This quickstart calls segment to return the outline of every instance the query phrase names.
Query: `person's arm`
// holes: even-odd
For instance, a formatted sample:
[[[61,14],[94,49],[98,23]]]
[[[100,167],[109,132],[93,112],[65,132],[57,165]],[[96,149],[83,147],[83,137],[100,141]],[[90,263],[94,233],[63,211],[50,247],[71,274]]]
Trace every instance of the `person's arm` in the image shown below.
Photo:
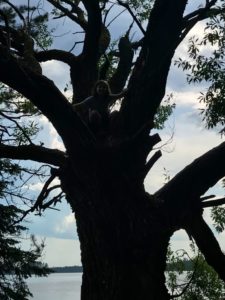
[[[112,105],[114,101],[115,102],[118,98],[119,99],[123,97],[127,94],[128,90],[126,87],[124,90],[123,90],[118,94],[111,94],[109,95],[110,99],[109,101],[109,105]]]

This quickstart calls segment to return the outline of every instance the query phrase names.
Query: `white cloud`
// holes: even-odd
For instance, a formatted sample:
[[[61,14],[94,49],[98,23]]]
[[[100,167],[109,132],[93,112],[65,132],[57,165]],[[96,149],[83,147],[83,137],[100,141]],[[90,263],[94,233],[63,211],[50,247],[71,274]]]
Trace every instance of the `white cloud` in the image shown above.
[[[61,90],[63,90],[65,87],[67,83],[69,83],[70,80],[69,75],[69,67],[68,65],[61,62],[54,60],[50,60],[52,61],[48,61],[41,64],[42,66],[43,74],[47,76],[49,78],[53,80],[57,87]]]
[[[40,121],[44,129],[44,130],[41,135],[41,140],[46,144],[44,145],[53,149],[57,149],[63,151],[65,151],[65,148],[63,143],[57,132],[53,126],[45,116],[41,116]]]
[[[64,151],[65,149],[64,145],[62,141],[54,127],[50,124],[49,123],[50,131],[49,133],[51,137],[50,147],[55,149],[56,147],[56,149]]]
[[[49,237],[45,239],[45,247],[43,259],[46,263],[47,262],[50,267],[57,266],[64,266],[81,265],[80,248],[80,244],[78,240],[63,239],[53,238],[49,238]]]
[[[163,155],[156,163],[150,172],[146,179],[145,184],[146,188],[149,192],[153,192],[160,188],[165,181],[165,177],[163,175],[165,167],[171,177],[172,177],[195,159],[209,150],[223,142],[220,135],[216,134],[212,131],[206,130],[198,126],[197,118],[193,118],[192,114],[193,110],[190,109],[190,111],[179,112],[175,117],[175,123],[173,141],[169,146],[166,146],[166,150],[174,150],[172,151],[163,151]],[[159,133],[162,139],[162,145],[168,138],[168,129],[163,131]],[[155,146],[160,146],[160,143]]]
[[[204,103],[200,103],[198,97],[199,99],[200,94],[200,90],[199,88],[195,91],[193,88],[191,91],[181,92],[175,92],[174,95],[174,99],[176,104],[180,106],[180,105],[191,106],[191,107],[196,109],[205,108],[205,107]]]
[[[44,185],[44,183],[40,182],[36,182],[38,183],[31,184],[29,185],[29,189],[33,191],[37,191],[35,192],[40,191],[41,191]]]
[[[170,243],[172,250],[175,251],[183,249],[185,249],[185,252],[186,250],[188,254],[192,254],[191,251],[190,246],[189,246],[191,241],[190,240],[187,234],[184,230],[178,230],[180,231],[176,231],[171,238]]]
[[[60,223],[57,224],[55,228],[56,233],[64,234],[70,232],[74,232],[75,230],[75,220],[74,213],[70,213],[70,214],[65,216]]]

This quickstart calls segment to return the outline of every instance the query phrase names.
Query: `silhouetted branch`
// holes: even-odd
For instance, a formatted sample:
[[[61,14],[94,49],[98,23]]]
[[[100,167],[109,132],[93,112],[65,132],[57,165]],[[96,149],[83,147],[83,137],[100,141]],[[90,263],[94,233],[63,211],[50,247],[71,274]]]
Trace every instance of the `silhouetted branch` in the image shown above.
[[[123,10],[114,17],[106,26],[108,28],[118,17],[126,11],[126,9]]]
[[[162,155],[162,152],[159,150],[155,152],[153,156],[149,159],[144,168],[143,172],[143,176],[144,178],[146,177],[148,173],[156,162]]]
[[[87,27],[87,23],[86,20],[79,15],[75,16],[73,13],[76,6],[74,5],[72,10],[69,10],[62,5],[57,1],[51,0],[46,0],[50,3],[56,8],[60,10],[63,13],[69,18],[73,21],[80,25],[85,31]],[[72,5],[72,2],[69,4]],[[77,9],[76,12],[77,13],[78,13]],[[62,1],[65,2],[67,1]]]
[[[75,62],[77,58],[75,55],[69,52],[61,50],[53,49],[52,50],[42,51],[35,53],[35,55],[36,59],[40,62],[44,62],[50,60],[58,60],[63,62],[69,65],[72,63],[76,63]]]
[[[171,295],[170,298],[170,299],[174,299],[182,296],[188,289],[192,283],[194,279],[199,266],[198,262],[199,260],[199,251],[198,254],[196,261],[194,265],[194,269],[192,273],[192,275],[190,279],[181,292],[181,293],[175,295]],[[190,257],[189,258],[190,260]]]
[[[25,131],[15,119],[8,116],[4,113],[0,112],[0,116],[1,115],[5,118],[9,120],[15,124],[17,128],[21,131],[23,135],[30,144],[33,144],[32,140],[30,138]]]
[[[123,1],[119,0],[116,1],[120,4],[118,5],[120,5],[126,8],[130,14],[137,25],[145,37],[145,33],[146,33],[142,26],[140,22],[135,15],[128,4],[129,3],[124,3]]]
[[[215,195],[209,195],[207,196],[202,197],[201,196],[200,201],[204,201],[215,197]]]
[[[201,204],[202,208],[213,207],[223,205],[225,204],[225,198],[222,198],[213,200],[210,201],[206,201]]]
[[[180,172],[157,192],[156,194],[160,197],[166,202],[168,201],[168,205],[174,204],[177,208],[182,209],[188,203],[190,203],[190,210],[193,203],[200,203],[200,196],[204,194],[211,187],[216,184],[218,180],[219,180],[225,176],[225,141],[223,143],[207,152],[195,160]],[[182,195],[182,202],[179,196],[177,195]]]
[[[210,16],[214,15],[215,16],[223,12],[224,12],[225,9],[211,9],[212,6],[216,4],[217,0],[213,0],[211,1],[207,1],[207,2],[204,8],[200,8],[193,12],[187,15],[183,18],[184,23],[183,28],[184,26],[184,31],[183,31],[177,44],[178,45],[186,36],[195,25],[200,21],[206,19]]]
[[[204,256],[208,264],[211,265],[218,274],[223,281],[225,281],[225,256],[221,250],[219,244],[214,235],[208,226],[203,219],[201,215],[193,215],[192,218],[185,228],[185,229],[189,235],[191,235],[194,239],[199,249]]]
[[[194,18],[202,16],[204,16],[202,15],[208,13],[209,9],[214,5],[216,4],[217,0],[213,0],[211,1],[207,1],[205,7],[201,8],[198,9],[188,14],[183,18],[185,22],[192,20]]]
[[[31,145],[25,146],[11,146],[0,144],[0,158],[6,158],[24,160],[31,160],[43,163],[46,163],[58,166],[64,165],[66,161],[66,157],[64,152],[54,149],[49,149],[42,146]]]

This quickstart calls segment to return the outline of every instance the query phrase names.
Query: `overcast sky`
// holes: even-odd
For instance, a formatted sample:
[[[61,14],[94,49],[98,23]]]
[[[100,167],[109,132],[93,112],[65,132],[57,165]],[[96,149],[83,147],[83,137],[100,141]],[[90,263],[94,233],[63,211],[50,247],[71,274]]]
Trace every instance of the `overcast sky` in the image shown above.
[[[166,123],[165,129],[159,132],[162,139],[163,149],[163,156],[155,165],[145,181],[146,190],[152,193],[164,184],[165,180],[165,173],[172,177],[178,172],[200,155],[219,144],[223,141],[217,130],[206,130],[202,124],[199,112],[200,105],[197,100],[200,91],[204,90],[204,86],[188,85],[185,80],[185,76],[182,71],[172,65],[168,81],[167,90],[167,94],[173,92],[176,108],[173,114]],[[69,206],[64,202],[57,207],[62,210],[58,211],[47,210],[44,214],[44,218],[31,215],[27,218],[31,223],[28,224],[31,232],[41,239],[45,238],[46,244],[44,260],[51,266],[59,266],[81,264],[80,259],[79,243],[76,232],[76,228],[73,215]],[[50,61],[43,64],[44,73],[50,78],[54,80],[58,87],[62,90],[69,81],[69,69],[65,64],[55,61]],[[48,147],[63,149],[63,146],[57,134],[48,122],[46,118],[42,117],[40,121],[44,128],[40,138]],[[112,32],[114,37],[120,36],[127,28],[129,21],[127,15],[123,14],[111,26]],[[187,237],[184,231],[179,231],[173,239],[173,245],[177,248],[183,248],[187,246],[189,242]],[[55,39],[54,47],[69,50],[73,44],[70,35]],[[59,35],[71,31],[71,22],[65,21],[58,25],[55,35]],[[187,48],[184,42],[177,50],[176,57],[185,57]],[[208,193],[214,193],[219,196],[224,195],[224,191],[219,184]],[[36,194],[41,190],[42,184],[38,183],[30,187]],[[199,23],[192,31],[192,33],[198,34],[202,31],[203,25]],[[225,250],[225,234],[221,234],[218,239]],[[206,211],[204,215],[207,220],[209,220],[209,211]],[[196,7],[201,1],[191,1],[190,5],[195,2]],[[134,38],[138,38],[139,34],[136,30]]]

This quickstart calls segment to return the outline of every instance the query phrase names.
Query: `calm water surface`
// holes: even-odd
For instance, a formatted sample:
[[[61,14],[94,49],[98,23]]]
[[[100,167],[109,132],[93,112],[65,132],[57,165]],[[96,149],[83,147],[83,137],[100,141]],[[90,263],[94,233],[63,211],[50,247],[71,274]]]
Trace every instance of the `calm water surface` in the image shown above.
[[[40,278],[36,277],[33,277],[27,280],[29,288],[33,295],[33,300],[80,300],[80,289],[81,285],[82,273],[58,273],[54,274],[51,274],[47,277]]]
[[[55,273],[51,274],[47,277],[39,278],[41,277],[33,277],[27,280],[29,288],[33,295],[33,298],[29,298],[32,300],[80,300],[80,292],[82,276],[82,273]],[[183,274],[180,278],[181,283],[183,283],[184,276]]]

